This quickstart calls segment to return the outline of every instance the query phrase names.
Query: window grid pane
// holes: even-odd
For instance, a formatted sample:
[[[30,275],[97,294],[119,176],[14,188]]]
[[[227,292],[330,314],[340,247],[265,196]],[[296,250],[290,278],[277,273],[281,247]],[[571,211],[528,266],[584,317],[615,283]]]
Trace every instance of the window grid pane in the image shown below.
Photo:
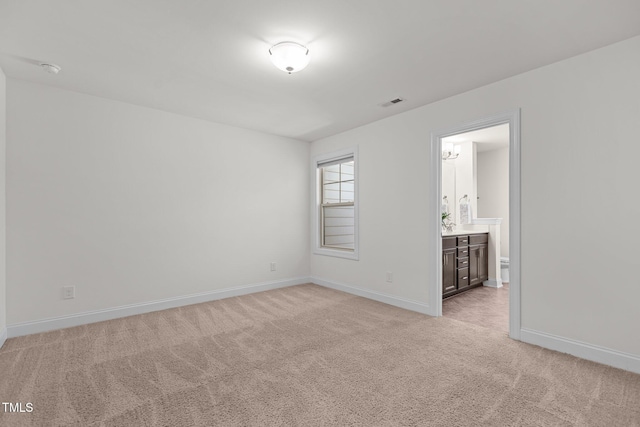
[[[322,238],[323,246],[337,249],[354,250],[355,246],[355,225],[354,206],[352,202],[338,206],[326,205],[322,206],[323,228]]]
[[[355,250],[355,165],[353,159],[346,159],[346,161],[320,167],[321,188],[321,230],[322,246],[331,248],[351,251]]]
[[[355,180],[354,169],[354,160],[349,160],[347,162],[321,167],[322,191],[322,204],[352,202],[354,202],[355,197],[354,184]]]

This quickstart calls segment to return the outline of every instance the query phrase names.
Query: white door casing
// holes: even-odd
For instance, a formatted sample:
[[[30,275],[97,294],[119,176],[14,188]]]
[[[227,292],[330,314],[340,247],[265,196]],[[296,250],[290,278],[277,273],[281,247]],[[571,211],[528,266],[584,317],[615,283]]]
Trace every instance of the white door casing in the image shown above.
[[[430,170],[431,194],[429,204],[434,220],[429,227],[429,240],[436,243],[430,246],[432,251],[429,262],[432,273],[428,287],[430,315],[435,316],[442,316],[442,246],[440,216],[441,211],[442,185],[442,139],[449,136],[509,123],[509,237],[510,257],[509,274],[510,279],[509,290],[509,336],[519,341],[521,328],[521,318],[520,257],[521,253],[520,242],[520,156],[520,109],[515,109],[432,133],[430,150],[431,158]]]

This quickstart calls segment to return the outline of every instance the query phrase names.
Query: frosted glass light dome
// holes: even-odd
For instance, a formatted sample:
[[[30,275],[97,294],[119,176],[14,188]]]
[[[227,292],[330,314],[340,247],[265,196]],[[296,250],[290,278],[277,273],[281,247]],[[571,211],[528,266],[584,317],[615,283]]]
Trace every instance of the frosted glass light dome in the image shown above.
[[[304,69],[310,63],[309,50],[304,46],[294,42],[282,42],[273,46],[269,51],[272,63],[278,68],[290,74]]]

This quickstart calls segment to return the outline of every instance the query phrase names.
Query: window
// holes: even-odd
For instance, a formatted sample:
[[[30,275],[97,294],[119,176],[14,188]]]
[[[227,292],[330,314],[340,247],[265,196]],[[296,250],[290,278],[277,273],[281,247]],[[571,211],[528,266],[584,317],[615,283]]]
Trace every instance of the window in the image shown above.
[[[322,246],[337,249],[354,250],[355,246],[354,185],[355,180],[354,171],[354,162],[353,157],[319,165],[321,184],[321,215],[322,221],[321,230]]]
[[[355,150],[353,149],[318,157],[315,161],[316,181],[317,219],[316,224],[318,232],[316,242],[315,253],[357,259],[357,192],[356,155]]]

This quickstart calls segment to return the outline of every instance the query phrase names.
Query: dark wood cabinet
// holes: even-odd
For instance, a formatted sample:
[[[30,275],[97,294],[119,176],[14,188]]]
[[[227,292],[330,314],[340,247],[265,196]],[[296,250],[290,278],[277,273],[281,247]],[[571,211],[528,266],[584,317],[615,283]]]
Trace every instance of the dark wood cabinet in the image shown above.
[[[466,289],[469,285],[470,287],[469,273],[469,269],[470,268],[467,267],[459,269],[458,270],[457,276],[458,280],[458,290]]]
[[[488,255],[487,257],[488,247],[487,243],[480,245],[469,246],[470,254],[470,259],[469,263],[470,273],[470,285],[480,284],[484,281],[488,279]]]
[[[469,235],[469,257],[470,279],[470,286],[482,284],[488,278],[488,234]]]
[[[480,285],[488,278],[488,233],[446,237],[442,237],[443,259],[443,298],[445,298]]]
[[[456,248],[453,249],[443,250],[443,295],[456,290],[456,276],[457,272],[456,265]]]
[[[443,257],[442,266],[443,264],[443,295],[456,291],[457,287],[457,268],[456,264],[457,260],[457,243],[456,237],[446,237],[442,239]]]

